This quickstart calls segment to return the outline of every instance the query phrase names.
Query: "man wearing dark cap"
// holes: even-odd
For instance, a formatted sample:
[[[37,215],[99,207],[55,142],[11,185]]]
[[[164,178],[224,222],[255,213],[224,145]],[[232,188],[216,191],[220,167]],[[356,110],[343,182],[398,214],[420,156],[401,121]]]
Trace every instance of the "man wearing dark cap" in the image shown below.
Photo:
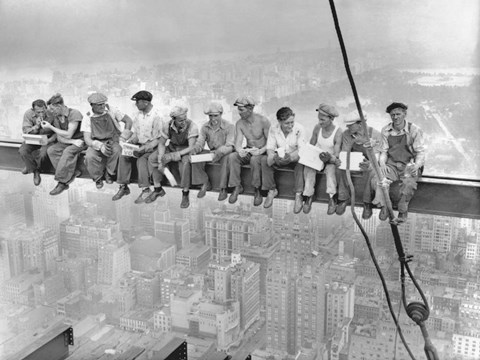
[[[154,191],[148,197],[144,202],[149,203],[154,201],[160,196],[164,196],[165,192],[161,186],[161,182],[166,167],[175,173],[180,173],[180,185],[182,188],[182,198],[180,208],[188,208],[190,204],[189,199],[189,191],[191,180],[191,167],[189,154],[193,149],[199,134],[197,125],[191,120],[187,116],[188,109],[183,106],[175,106],[170,113],[171,120],[163,125],[160,139],[157,150],[150,155],[149,162],[153,170]],[[170,140],[168,146],[166,146],[167,140]]]
[[[360,166],[363,176],[364,185],[363,194],[364,209],[362,215],[362,219],[369,219],[372,214],[372,204],[374,189],[372,189],[371,181],[373,176],[373,168],[368,159],[368,148],[373,148],[374,154],[378,156],[381,140],[381,136],[380,132],[367,125],[367,135],[364,134],[362,123],[359,113],[355,110],[347,115],[343,121],[347,128],[343,133],[342,140],[341,151],[361,152],[364,156],[364,159]],[[338,169],[337,175],[338,189],[338,202],[336,210],[336,215],[342,215],[345,211],[346,207],[350,202],[351,195],[347,180],[346,171]],[[367,119],[367,114],[363,112],[364,118]]]
[[[265,117],[253,111],[256,102],[251,97],[240,97],[235,101],[234,106],[237,106],[240,118],[236,123],[235,152],[229,155],[230,168],[229,187],[235,187],[229,199],[229,203],[233,204],[237,201],[238,195],[243,192],[243,188],[241,184],[241,166],[249,164],[251,168],[252,176],[252,184],[255,189],[254,202],[254,206],[259,206],[263,202],[263,198],[261,194],[261,164],[262,158],[266,156],[266,146],[270,125],[270,121]],[[242,147],[244,137],[246,140],[246,148]]]
[[[407,111],[407,105],[395,101],[386,108],[386,112],[390,115],[392,122],[385,126],[381,131],[382,139],[380,150],[379,165],[382,172],[386,179],[393,181],[401,180],[402,184],[400,188],[401,197],[398,203],[398,221],[402,222],[406,221],[408,212],[408,205],[417,187],[417,181],[422,171],[425,159],[425,151],[426,149],[423,131],[416,125],[406,121]],[[377,185],[376,196],[373,203],[382,207],[379,218],[382,220],[388,219],[388,212],[381,186],[375,177],[374,181]]]
[[[108,99],[104,94],[96,92],[89,95],[87,100],[91,106],[93,115],[86,116],[82,122],[81,129],[83,133],[85,142],[88,147],[85,158],[86,166],[91,177],[96,184],[97,189],[103,188],[103,178],[109,184],[113,183],[113,177],[115,177],[117,170],[118,160],[122,150],[118,141],[128,139],[131,135],[132,119],[128,116],[121,112],[117,109],[109,107],[107,103]],[[121,129],[120,122],[125,123],[125,131]]]
[[[76,168],[79,155],[86,147],[80,127],[83,116],[78,110],[70,108],[64,105],[63,97],[59,94],[56,94],[49,99],[47,103],[54,116],[52,125],[46,121],[41,122],[42,128],[53,131],[57,136],[57,142],[49,147],[47,151],[49,157],[52,164],[55,169],[55,180],[59,182],[54,189],[49,193],[52,195],[57,195],[68,189],[70,184],[80,173]]]
[[[228,171],[228,155],[233,151],[235,136],[235,129],[233,124],[222,118],[223,108],[221,104],[212,102],[204,109],[204,113],[209,116],[209,121],[201,127],[199,136],[196,141],[195,146],[190,154],[195,154],[211,152],[213,155],[212,163],[218,163],[220,166],[220,192],[218,198],[219,202],[227,199]],[[205,162],[192,163],[192,185],[196,185],[201,184],[202,186],[197,196],[199,198],[203,198],[207,191],[211,189],[211,185],[207,174],[205,171]],[[204,150],[205,142],[208,146],[209,150]]]
[[[33,177],[35,186],[39,185],[41,181],[40,173],[40,169],[45,162],[48,161],[47,149],[49,145],[55,142],[56,138],[56,134],[51,131],[42,128],[41,124],[44,120],[51,123],[53,120],[52,114],[47,114],[47,106],[44,100],[39,99],[32,102],[32,107],[25,112],[23,120],[22,129],[23,134],[42,135],[47,135],[47,141],[42,145],[28,144],[25,142],[20,146],[19,151],[21,157],[25,164],[25,168],[21,173],[26,174],[33,173]]]
[[[338,157],[339,157],[342,139],[342,130],[336,125],[332,123],[334,119],[339,116],[338,111],[333,106],[321,103],[317,109],[319,122],[314,128],[309,144],[319,147],[322,151],[320,158],[325,164],[324,170],[327,185],[326,190],[330,198],[328,205],[327,215],[335,214],[337,203],[336,195],[337,191],[336,169],[340,164]],[[305,198],[303,209],[304,214],[310,213],[315,189],[317,171],[305,165],[304,170],[305,187],[303,194]]]
[[[143,190],[134,202],[136,204],[141,204],[148,198],[151,193],[150,187],[153,168],[148,159],[157,148],[160,138],[163,121],[163,117],[159,110],[152,104],[153,95],[147,91],[143,90],[134,94],[131,99],[134,101],[138,111],[133,118],[133,135],[125,142],[138,145],[139,149],[133,153],[136,158],[136,162],[138,177],[138,186]],[[129,193],[128,186],[130,182],[132,161],[132,157],[120,155],[119,162],[117,183],[121,184],[119,190],[112,200],[117,200]]]

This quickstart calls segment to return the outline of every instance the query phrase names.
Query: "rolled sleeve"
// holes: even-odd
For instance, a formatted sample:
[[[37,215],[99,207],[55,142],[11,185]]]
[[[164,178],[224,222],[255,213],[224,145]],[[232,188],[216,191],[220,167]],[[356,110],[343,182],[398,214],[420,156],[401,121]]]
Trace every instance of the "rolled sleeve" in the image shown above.
[[[275,151],[278,147],[277,141],[275,133],[274,126],[271,126],[269,129],[266,146],[267,151],[268,150]]]
[[[23,119],[22,128],[22,132],[25,134],[35,134],[39,131],[34,129],[35,125],[36,125],[35,120],[35,118],[32,110],[27,110],[24,115]]]
[[[207,132],[206,127],[207,126],[203,125],[200,131],[200,133],[196,141],[195,147],[194,148],[195,152],[199,152],[203,150],[204,149],[207,136]]]
[[[80,129],[80,131],[85,132],[91,132],[91,120],[89,116],[85,116],[82,121]]]
[[[235,145],[235,128],[233,124],[229,123],[227,129],[227,134],[225,146],[230,146],[234,147]]]
[[[189,139],[194,137],[198,137],[199,135],[199,130],[197,125],[192,121],[189,131],[188,137]]]
[[[169,139],[169,131],[170,123],[168,122],[161,124],[160,136],[164,138],[165,139]]]
[[[411,134],[413,142],[412,147],[415,153],[415,161],[418,167],[424,166],[425,158],[426,147],[424,134],[421,128],[413,124],[412,125],[412,130]]]
[[[153,119],[152,128],[152,139],[157,139],[161,137],[164,124],[163,120],[158,116],[157,116]],[[168,133],[168,121],[167,123],[167,135]]]

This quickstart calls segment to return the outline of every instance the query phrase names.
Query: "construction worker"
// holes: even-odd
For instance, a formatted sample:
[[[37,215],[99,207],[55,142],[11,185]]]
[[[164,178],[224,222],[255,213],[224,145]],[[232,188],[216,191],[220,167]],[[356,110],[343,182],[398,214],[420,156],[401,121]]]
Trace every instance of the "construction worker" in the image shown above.
[[[239,97],[234,103],[238,110],[240,118],[235,125],[236,132],[235,143],[235,151],[229,155],[230,170],[229,181],[229,187],[235,187],[228,201],[232,204],[236,202],[239,194],[243,193],[243,188],[241,182],[241,166],[249,164],[251,168],[252,176],[252,184],[255,189],[254,202],[254,206],[259,206],[264,201],[261,192],[261,158],[266,156],[266,146],[270,122],[266,117],[254,112],[255,102],[251,97]],[[246,148],[242,147],[244,138],[246,139]]]
[[[86,167],[91,177],[96,184],[97,189],[103,188],[103,179],[108,184],[112,184],[117,171],[118,160],[122,150],[119,144],[120,139],[124,140],[128,139],[131,135],[132,120],[129,116],[124,114],[117,109],[112,108],[107,105],[108,97],[101,93],[96,92],[89,95],[87,99],[92,109],[92,116],[86,116],[82,122],[81,129],[84,136],[84,140],[88,147],[85,158]],[[120,128],[120,122],[125,123],[125,131]]]
[[[385,126],[381,131],[382,141],[380,149],[379,164],[381,170],[386,179],[392,181],[400,180],[402,183],[400,190],[401,197],[398,203],[398,219],[400,223],[406,221],[408,214],[408,205],[417,187],[417,181],[423,170],[426,148],[424,135],[422,129],[416,125],[406,121],[407,112],[408,106],[399,102],[394,102],[386,108],[386,112],[390,115],[392,122]],[[388,219],[388,211],[381,187],[387,184],[380,184],[375,175],[374,183],[378,185],[373,203],[382,207],[379,217],[382,221]]]
[[[81,175],[80,170],[77,170],[77,161],[80,154],[87,147],[83,139],[83,135],[80,129],[83,116],[78,110],[67,107],[61,94],[57,93],[50,98],[47,102],[48,108],[52,111],[54,118],[52,124],[47,121],[42,121],[41,125],[43,129],[53,131],[57,136],[57,141],[47,148],[47,153],[52,164],[55,169],[55,180],[58,181],[57,185],[50,193],[50,195],[57,195],[68,189],[71,182],[77,177]]]
[[[344,118],[344,123],[347,128],[343,133],[342,140],[341,151],[361,152],[364,156],[362,163],[360,163],[364,183],[363,198],[363,208],[362,219],[369,219],[372,214],[372,201],[374,196],[374,192],[371,185],[373,174],[373,168],[368,159],[368,148],[373,148],[374,155],[378,158],[379,151],[381,140],[380,132],[367,125],[367,136],[365,136],[361,120],[358,111],[353,111]],[[346,207],[350,202],[351,195],[345,170],[337,169],[338,197],[337,201],[336,214],[341,216],[345,211]],[[367,119],[367,114],[363,112],[364,118]]]
[[[333,106],[321,103],[317,109],[319,122],[314,128],[309,144],[319,147],[322,151],[320,158],[325,164],[324,171],[326,178],[327,186],[326,191],[330,198],[328,204],[327,215],[335,214],[337,203],[336,195],[337,191],[336,168],[340,165],[339,156],[342,139],[342,131],[337,125],[333,124],[334,118],[340,116],[338,112]],[[304,177],[305,185],[303,194],[305,198],[303,208],[303,212],[308,214],[311,209],[315,188],[317,171],[305,165],[304,170]]]
[[[220,192],[218,198],[219,202],[227,199],[228,172],[229,170],[228,155],[233,152],[235,136],[235,128],[233,124],[222,118],[223,108],[221,104],[212,102],[204,109],[204,113],[209,116],[209,121],[202,126],[194,147],[190,154],[195,154],[212,152],[213,156],[212,163],[216,163],[220,164]],[[192,163],[192,185],[202,185],[200,190],[197,195],[198,198],[203,198],[207,191],[211,190],[211,184],[205,169],[205,162]],[[204,150],[205,143],[207,143],[209,150]]]
[[[138,186],[143,190],[134,202],[136,204],[142,204],[151,193],[150,186],[150,180],[154,171],[148,160],[150,156],[156,150],[160,140],[163,118],[160,112],[152,103],[153,96],[149,91],[141,90],[133,95],[131,100],[135,101],[135,104],[138,110],[135,114],[133,120],[133,135],[125,142],[139,145],[139,149],[132,153],[137,158],[136,162],[138,177]],[[117,183],[121,184],[118,192],[112,199],[117,200],[130,193],[128,186],[130,182],[132,163],[132,157],[120,155],[119,162]]]
[[[180,185],[182,189],[182,200],[180,206],[182,208],[188,208],[190,204],[189,199],[189,191],[191,180],[191,167],[189,154],[194,147],[199,133],[197,125],[191,120],[187,118],[188,108],[181,106],[175,106],[170,113],[171,120],[163,125],[160,139],[157,150],[150,155],[149,162],[153,170],[154,191],[145,199],[145,203],[150,203],[156,200],[160,196],[164,196],[165,192],[161,185],[161,181],[166,167],[175,173],[179,173],[180,177]],[[167,140],[170,140],[168,146],[166,146]]]
[[[303,174],[304,170],[304,166],[299,163],[299,148],[305,145],[305,131],[303,126],[295,121],[295,115],[289,107],[282,107],[277,111],[276,115],[278,123],[270,127],[266,147],[267,157],[262,158],[262,190],[268,190],[268,194],[265,200],[264,207],[268,208],[272,206],[273,200],[278,194],[274,177],[275,169],[284,168],[294,169],[294,188],[295,196],[294,213],[298,214],[302,210],[303,204],[302,194],[304,187],[304,179]]]
[[[38,186],[41,182],[40,169],[48,160],[47,147],[56,141],[56,134],[49,130],[43,129],[41,125],[42,121],[53,122],[53,115],[47,116],[47,106],[45,100],[39,99],[34,101],[31,108],[26,111],[23,118],[22,131],[23,134],[41,135],[48,135],[46,143],[42,145],[28,144],[24,141],[19,149],[19,153],[26,167],[22,171],[23,174],[28,174],[33,173],[34,186]]]

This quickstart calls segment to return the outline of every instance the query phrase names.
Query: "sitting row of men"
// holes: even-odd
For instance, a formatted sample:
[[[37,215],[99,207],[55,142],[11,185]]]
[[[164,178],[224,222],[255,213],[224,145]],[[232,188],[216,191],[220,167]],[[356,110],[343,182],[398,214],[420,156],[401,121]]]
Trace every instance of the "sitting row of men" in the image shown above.
[[[46,134],[49,140],[43,145],[22,144],[19,151],[26,166],[23,173],[33,173],[35,186],[41,183],[40,169],[47,156],[55,169],[55,179],[59,184],[49,193],[56,196],[69,188],[69,184],[81,174],[77,163],[80,153],[86,149],[85,161],[87,170],[99,190],[105,182],[111,185],[115,178],[120,188],[111,200],[118,200],[129,194],[132,165],[136,164],[138,175],[138,186],[143,190],[134,203],[151,203],[166,193],[161,184],[166,168],[180,175],[182,193],[181,208],[189,207],[189,190],[192,185],[200,185],[197,197],[202,198],[212,187],[203,162],[191,162],[191,154],[212,153],[212,162],[220,165],[219,192],[218,201],[227,200],[229,188],[234,188],[228,200],[232,205],[242,192],[241,165],[250,165],[252,176],[251,185],[255,188],[254,205],[259,206],[263,201],[262,191],[268,192],[263,206],[269,209],[278,193],[274,175],[277,168],[289,168],[294,170],[295,213],[310,213],[314,195],[317,170],[299,163],[299,151],[306,143],[306,130],[295,119],[295,113],[288,107],[283,107],[276,112],[277,123],[272,125],[268,119],[254,111],[255,102],[249,97],[240,97],[235,102],[240,118],[235,125],[222,118],[223,110],[221,104],[212,102],[203,111],[210,119],[199,128],[187,115],[187,107],[177,106],[170,111],[170,121],[164,120],[160,112],[153,104],[151,92],[142,90],[131,96],[138,110],[132,118],[117,109],[110,107],[106,95],[94,92],[87,98],[93,112],[84,117],[79,111],[66,106],[60,93],[53,96],[47,101],[36,100],[25,114],[23,124],[23,134]],[[381,207],[380,220],[387,220],[388,213],[380,182],[367,156],[368,149],[374,149],[382,174],[390,181],[401,180],[398,220],[405,221],[409,202],[416,188],[416,182],[422,171],[425,155],[425,144],[422,129],[406,121],[407,107],[404,103],[393,103],[386,108],[392,121],[379,132],[370,127],[364,132],[360,116],[355,111],[345,118],[346,131],[333,122],[340,115],[332,105],[320,104],[317,109],[318,122],[314,128],[309,143],[321,149],[320,158],[325,163],[326,191],[330,197],[327,213],[342,215],[351,198],[345,171],[340,169],[340,151],[362,152],[365,157],[361,165],[365,182],[363,195],[364,209],[362,218],[371,218],[373,206]],[[138,148],[133,152],[134,157],[122,155],[122,143],[137,144]]]

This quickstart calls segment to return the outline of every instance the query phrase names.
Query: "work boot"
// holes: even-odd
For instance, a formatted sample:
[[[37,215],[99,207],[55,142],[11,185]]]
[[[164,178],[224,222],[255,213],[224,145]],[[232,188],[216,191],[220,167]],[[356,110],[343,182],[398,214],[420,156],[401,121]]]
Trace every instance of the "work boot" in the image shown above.
[[[224,188],[223,187],[220,191],[218,198],[218,201],[225,201],[223,200],[227,199],[228,195],[227,190]]]
[[[337,202],[335,196],[334,196],[330,198],[328,205],[327,214],[330,215],[334,214],[336,212]]]
[[[313,196],[307,196],[303,205],[303,210],[304,214],[308,214],[311,211],[313,199]]]
[[[154,201],[159,197],[163,197],[166,194],[164,189],[161,187],[157,188],[155,188],[155,190],[148,195],[144,202],[148,204],[148,203],[152,203]]]
[[[405,222],[407,221],[408,213],[406,212],[399,212],[398,215],[398,222],[400,223]]]
[[[364,203],[364,208],[362,214],[362,219],[367,220],[371,217],[373,212],[372,209],[372,204],[370,203]]]
[[[41,178],[40,173],[38,170],[35,170],[33,176],[33,181],[35,186],[39,186],[41,182]]]
[[[302,211],[303,205],[303,198],[302,193],[296,193],[295,196],[294,208],[293,212],[296,214],[300,213]]]
[[[182,208],[188,208],[190,204],[189,199],[189,191],[182,191],[182,200],[180,206]]]
[[[24,167],[21,172],[24,176],[25,175],[29,173],[28,169],[25,167]]]
[[[105,182],[108,184],[113,184],[114,181],[113,180],[112,174],[111,176],[108,172],[105,172]]]
[[[130,190],[128,186],[129,185],[123,184],[121,185],[120,186],[118,191],[112,198],[112,200],[115,201],[121,199],[123,196],[128,195],[130,194]]]
[[[263,197],[262,196],[259,188],[255,188],[254,200],[253,204],[254,206],[258,206],[261,205],[263,201]]]
[[[229,201],[230,204],[234,204],[237,200],[238,199],[238,195],[243,193],[243,187],[240,185],[235,187],[233,192],[230,196],[228,201]]]
[[[344,214],[349,201],[348,198],[347,200],[341,201],[339,201],[336,207],[335,213],[338,215],[342,215]]]
[[[51,191],[50,190],[50,195],[57,195],[63,192],[63,191],[68,189],[69,187],[68,185],[61,182],[58,182],[58,183],[55,188]]]
[[[135,204],[139,204],[144,203],[146,199],[151,193],[151,192],[150,188],[144,188],[141,193],[134,202]]]
[[[386,206],[383,206],[380,211],[379,215],[379,219],[382,221],[384,221],[388,219],[388,210]]]
[[[103,180],[101,179],[97,179],[99,180],[95,181],[96,187],[98,189],[102,189],[104,185]]]
[[[278,195],[278,190],[276,189],[271,189],[273,190],[269,190],[268,194],[265,200],[264,207],[265,208],[270,208],[273,204],[273,202],[274,198]]]
[[[207,191],[209,191],[213,188],[208,180],[205,184],[203,184],[200,190],[197,195],[197,198],[201,198],[205,197]]]

